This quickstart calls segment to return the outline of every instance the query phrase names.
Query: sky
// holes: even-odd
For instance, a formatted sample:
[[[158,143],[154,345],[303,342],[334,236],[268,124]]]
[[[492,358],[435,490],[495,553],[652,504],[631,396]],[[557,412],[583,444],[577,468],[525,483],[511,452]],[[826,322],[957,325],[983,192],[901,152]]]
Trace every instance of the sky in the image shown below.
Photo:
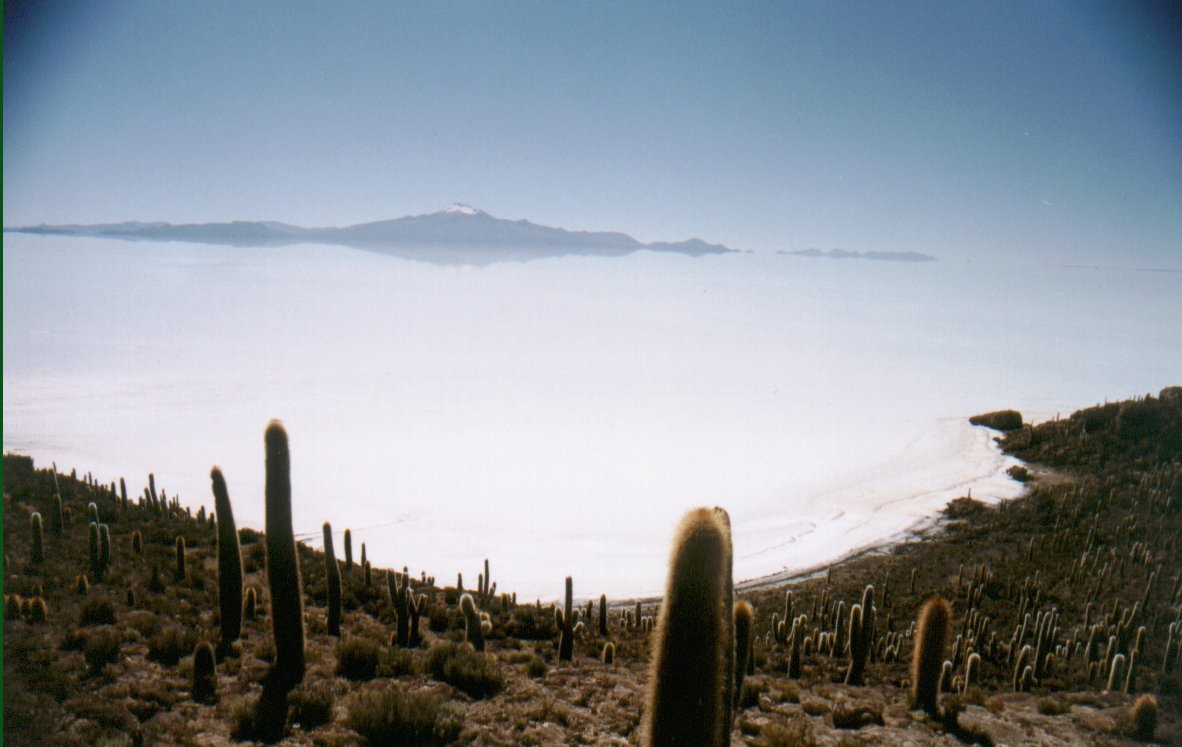
[[[1182,13],[1171,3],[992,2],[592,3],[512,2],[102,2],[5,2],[3,60],[3,219],[6,226],[151,220],[186,222],[277,220],[305,226],[344,225],[435,211],[458,200],[503,217],[574,229],[623,231],[645,241],[696,238],[758,252],[839,248],[855,251],[921,251],[953,262],[988,260],[1182,269],[1182,25]]]

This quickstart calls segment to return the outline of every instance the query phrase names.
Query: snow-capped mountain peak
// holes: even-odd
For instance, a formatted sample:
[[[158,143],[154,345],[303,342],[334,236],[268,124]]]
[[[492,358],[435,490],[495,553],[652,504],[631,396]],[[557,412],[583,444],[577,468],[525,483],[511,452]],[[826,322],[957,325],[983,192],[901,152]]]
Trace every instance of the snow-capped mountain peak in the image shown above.
[[[461,203],[453,203],[439,212],[446,214],[456,214],[474,216],[481,213],[482,211],[468,205]]]

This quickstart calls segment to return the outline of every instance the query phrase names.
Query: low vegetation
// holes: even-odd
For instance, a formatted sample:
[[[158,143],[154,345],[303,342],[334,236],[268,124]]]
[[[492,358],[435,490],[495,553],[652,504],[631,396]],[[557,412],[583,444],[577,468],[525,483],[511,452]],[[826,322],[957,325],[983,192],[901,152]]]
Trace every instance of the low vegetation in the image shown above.
[[[408,569],[350,568],[289,538],[284,561],[281,530],[220,532],[218,519],[233,516],[225,477],[215,513],[183,508],[149,476],[141,494],[128,495],[126,480],[105,481],[42,467],[20,456],[4,456],[4,739],[11,744],[211,744],[260,739],[305,745],[661,743],[661,733],[679,734],[692,721],[657,712],[697,688],[718,695],[717,708],[697,710],[692,728],[702,744],[782,745],[900,743],[1180,744],[1182,708],[1182,388],[1089,409],[1036,426],[1005,410],[981,418],[998,429],[1001,446],[1025,462],[1011,476],[1030,485],[1025,497],[1001,504],[967,495],[952,502],[937,525],[910,539],[775,587],[731,586],[729,529],[724,512],[699,511],[673,554],[667,600],[574,600],[570,582],[556,577],[557,606],[521,602],[497,586],[487,561],[463,588]],[[268,528],[283,478],[268,455]],[[718,575],[694,580],[697,552]],[[730,609],[745,602],[738,631]]]

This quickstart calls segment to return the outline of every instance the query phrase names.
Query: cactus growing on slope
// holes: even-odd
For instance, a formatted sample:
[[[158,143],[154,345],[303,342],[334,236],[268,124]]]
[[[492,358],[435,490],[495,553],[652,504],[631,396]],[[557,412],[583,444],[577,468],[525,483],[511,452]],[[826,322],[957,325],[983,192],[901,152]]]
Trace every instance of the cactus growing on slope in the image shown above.
[[[739,601],[734,605],[735,651],[735,672],[734,705],[737,707],[742,698],[742,688],[745,677],[753,662],[754,618],[754,610],[747,601]]]
[[[715,511],[704,507],[688,512],[679,525],[673,544],[666,590],[657,625],[643,727],[643,743],[651,747],[667,745],[723,745],[728,743],[730,707],[723,700],[730,687],[723,681],[728,669],[724,660],[734,656],[734,651],[727,648],[727,619],[732,617],[732,610],[723,606],[730,580],[725,576],[731,549],[729,528]]]
[[[556,623],[560,630],[559,661],[571,661],[573,654],[574,622],[573,601],[573,586],[572,577],[568,576],[565,580],[565,589],[564,604],[561,609],[556,609],[555,618]]]
[[[926,602],[920,612],[911,666],[912,706],[922,709],[934,718],[939,718],[938,702],[939,685],[944,658],[943,650],[946,644],[951,620],[951,611],[946,601],[939,597],[933,597]]]
[[[193,682],[191,692],[193,700],[199,703],[211,703],[216,701],[217,678],[214,652],[208,641],[201,641],[195,646],[193,664]]]
[[[35,512],[31,515],[30,522],[31,532],[32,536],[31,541],[31,564],[38,566],[44,562],[43,530],[41,513]]]
[[[278,421],[271,421],[265,432],[266,459],[265,516],[266,564],[271,604],[271,615],[275,648],[274,663],[265,678],[254,721],[255,737],[265,742],[272,743],[281,739],[286,726],[288,693],[303,681],[305,670],[302,589],[292,526],[291,509],[290,460],[286,431]]]
[[[243,606],[243,575],[239,539],[224,477],[219,468],[215,466],[210,473],[216,513],[220,520],[217,524],[218,546],[218,587],[221,627],[218,648],[223,654],[241,635],[241,625]]]
[[[323,528],[324,557],[327,587],[327,631],[330,636],[340,637],[341,605],[342,596],[341,589],[341,574],[336,560],[332,537],[332,531],[330,522],[324,522]],[[348,531],[346,530],[346,549],[348,553]],[[345,567],[349,566],[348,559]]]
[[[186,545],[183,535],[177,535],[175,543],[176,564],[175,573],[175,580],[179,582],[185,580],[186,576],[186,565],[185,561]]]
[[[460,600],[460,608],[465,620],[465,639],[478,652],[484,652],[484,636],[483,621],[471,594],[465,593]]]

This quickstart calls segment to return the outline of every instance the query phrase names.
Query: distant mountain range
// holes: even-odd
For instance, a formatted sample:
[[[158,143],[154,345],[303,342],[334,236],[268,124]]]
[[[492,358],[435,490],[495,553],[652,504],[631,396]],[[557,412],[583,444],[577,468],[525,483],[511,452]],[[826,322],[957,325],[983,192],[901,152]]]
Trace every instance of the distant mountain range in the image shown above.
[[[599,256],[620,256],[642,250],[677,253],[695,257],[734,251],[724,246],[693,239],[677,242],[641,242],[623,233],[574,231],[534,224],[526,220],[501,220],[471,206],[456,204],[438,212],[343,227],[307,228],[276,222],[245,222],[182,224],[159,222],[132,222],[86,225],[43,225],[3,229],[10,232],[135,240],[176,241],[248,247],[312,243],[340,245],[380,252],[384,254],[441,264],[485,265],[501,261],[516,261],[572,255]]]

